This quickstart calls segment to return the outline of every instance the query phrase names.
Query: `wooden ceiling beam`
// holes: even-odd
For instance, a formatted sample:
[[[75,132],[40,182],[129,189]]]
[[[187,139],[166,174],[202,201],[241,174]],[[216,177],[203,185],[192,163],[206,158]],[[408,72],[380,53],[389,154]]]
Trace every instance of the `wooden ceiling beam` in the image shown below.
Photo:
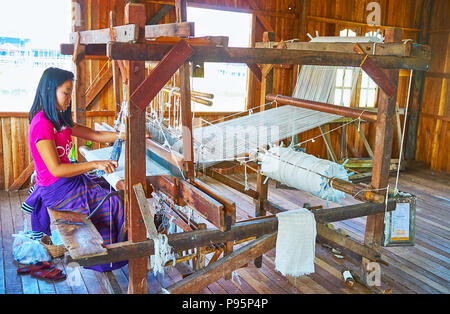
[[[365,57],[356,53],[351,53],[327,51],[312,51],[281,49],[257,48],[220,47],[202,46],[192,46],[193,53],[188,60],[196,62],[213,62],[236,63],[259,64],[298,64],[321,65],[348,66],[359,67]],[[112,59],[124,60],[159,61],[174,45],[170,45],[151,43],[138,43],[134,44],[122,43],[109,43],[107,46],[107,56]],[[392,69],[403,69],[428,70],[430,61],[428,58],[420,57],[375,56],[371,59],[378,64],[381,68]]]

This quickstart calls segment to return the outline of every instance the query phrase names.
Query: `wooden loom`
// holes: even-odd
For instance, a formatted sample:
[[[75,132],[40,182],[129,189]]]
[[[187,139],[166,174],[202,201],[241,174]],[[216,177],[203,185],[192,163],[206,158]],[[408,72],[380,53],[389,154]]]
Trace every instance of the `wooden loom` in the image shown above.
[[[283,101],[292,105],[309,106],[315,110],[330,112],[352,117],[359,117],[363,111],[352,108],[345,108],[271,95],[273,64],[296,64],[360,66],[363,61],[369,59],[375,63],[374,73],[381,75],[378,66],[388,69],[385,73],[396,86],[399,68],[428,70],[429,60],[422,55],[419,48],[402,54],[390,52],[385,55],[368,56],[353,51],[353,47],[344,47],[331,43],[326,46],[303,42],[301,48],[293,49],[247,48],[231,48],[215,45],[213,40],[190,38],[193,34],[193,24],[185,22],[186,1],[176,0],[177,23],[145,27],[145,6],[137,4],[127,4],[125,13],[127,25],[114,27],[117,42],[110,42],[108,35],[102,40],[100,35],[110,30],[99,30],[79,32],[79,44],[63,44],[61,48],[63,55],[77,52],[79,72],[82,76],[82,59],[108,57],[113,60],[126,60],[127,78],[127,94],[130,95],[125,156],[125,179],[116,185],[116,189],[121,189],[125,191],[126,219],[128,226],[128,241],[112,244],[84,254],[76,254],[75,250],[87,244],[79,242],[69,248],[68,260],[73,260],[83,266],[90,266],[114,261],[129,260],[129,293],[147,293],[148,256],[153,254],[156,230],[147,202],[152,190],[160,191],[169,196],[176,205],[188,205],[215,227],[209,229],[202,225],[189,224],[181,215],[177,223],[185,232],[168,235],[169,243],[176,252],[197,248],[197,271],[167,289],[170,293],[193,293],[224,276],[229,278],[232,271],[254,259],[257,267],[261,267],[261,256],[275,246],[278,223],[276,216],[266,216],[266,210],[274,214],[286,210],[268,200],[268,185],[263,175],[258,173],[256,190],[246,190],[243,184],[223,175],[211,168],[205,170],[206,174],[253,198],[255,202],[255,219],[239,222],[235,221],[236,204],[194,176],[192,133],[192,115],[190,103],[189,62],[217,62],[246,63],[262,83],[262,104],[276,96],[279,104]],[[386,209],[384,195],[367,192],[358,194],[362,204],[313,211],[317,221],[318,234],[361,255],[364,263],[368,261],[383,261],[379,249],[383,227],[383,217]],[[181,115],[183,127],[183,156],[145,137],[145,108],[153,98],[178,69],[180,77]],[[393,133],[390,127],[394,120],[396,95],[384,93],[379,102],[378,113],[365,112],[363,119],[377,124],[377,142],[374,157],[372,188],[382,189],[387,187]],[[338,221],[368,215],[364,245],[340,236],[333,231],[324,227],[323,223]],[[180,165],[186,179],[157,176],[146,177],[144,173],[146,148],[170,164]],[[386,32],[386,49],[402,48],[400,30],[394,29]],[[335,180],[332,186],[352,195],[368,187]],[[66,245],[75,238],[73,227],[62,226],[60,230]],[[145,61],[159,61],[155,69],[145,78]],[[172,36],[174,42],[146,41],[146,37],[156,38],[161,36]],[[210,252],[215,252],[210,264],[203,268],[202,256]],[[234,244],[255,239],[234,251]],[[386,210],[394,210],[395,204],[390,201]],[[120,29],[127,29],[121,42]],[[258,64],[265,65],[260,72]],[[223,250],[225,257],[218,259]]]

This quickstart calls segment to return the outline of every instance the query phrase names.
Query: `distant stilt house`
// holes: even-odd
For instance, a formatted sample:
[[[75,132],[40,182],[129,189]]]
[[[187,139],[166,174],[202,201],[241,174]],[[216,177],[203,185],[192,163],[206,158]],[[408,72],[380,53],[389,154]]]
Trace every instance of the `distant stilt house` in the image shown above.
[[[72,70],[72,62],[70,56],[61,55],[60,51],[56,48],[38,48],[33,45],[31,39],[14,37],[0,37],[0,111],[28,111],[35,91],[36,85],[43,71],[49,67],[56,67],[68,70]]]

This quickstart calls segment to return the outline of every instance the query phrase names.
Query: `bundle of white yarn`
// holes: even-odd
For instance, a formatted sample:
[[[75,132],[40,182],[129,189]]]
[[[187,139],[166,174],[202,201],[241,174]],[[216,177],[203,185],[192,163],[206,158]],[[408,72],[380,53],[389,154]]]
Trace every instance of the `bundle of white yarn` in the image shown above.
[[[341,199],[345,198],[345,194],[333,188],[329,183],[329,178],[336,178],[348,181],[349,174],[345,168],[341,165],[328,160],[321,159],[305,153],[288,148],[278,146],[274,146],[268,151],[258,154],[261,161],[261,172],[268,177],[288,186],[307,192],[327,200],[340,203]]]

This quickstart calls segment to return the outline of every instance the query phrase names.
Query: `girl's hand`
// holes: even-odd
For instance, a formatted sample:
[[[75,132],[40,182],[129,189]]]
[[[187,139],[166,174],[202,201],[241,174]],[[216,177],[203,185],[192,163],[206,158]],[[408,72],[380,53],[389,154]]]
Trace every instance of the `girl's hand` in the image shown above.
[[[118,167],[118,163],[116,161],[110,160],[103,160],[101,161],[95,161],[95,165],[96,169],[103,171],[106,173],[111,173],[115,172],[116,168]]]

